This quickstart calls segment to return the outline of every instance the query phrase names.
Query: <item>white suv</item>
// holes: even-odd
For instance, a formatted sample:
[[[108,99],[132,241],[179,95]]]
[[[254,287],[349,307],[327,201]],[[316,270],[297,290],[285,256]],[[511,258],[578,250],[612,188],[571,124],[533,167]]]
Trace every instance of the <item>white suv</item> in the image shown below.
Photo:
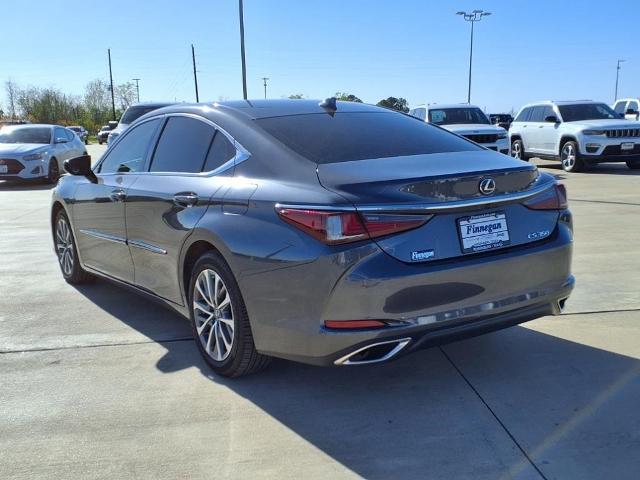
[[[570,172],[583,170],[591,164],[602,162],[625,162],[630,169],[640,169],[640,121],[625,121],[605,103],[590,101],[545,101],[524,106],[516,117],[509,130],[512,156],[525,160],[532,156],[561,160],[564,171]]]
[[[627,99],[620,99],[616,101],[613,107],[614,111],[620,115],[628,120],[639,120],[640,103],[640,99],[636,98],[629,98]]]
[[[468,104],[460,104],[446,105],[433,104],[429,105],[422,105],[410,110],[408,114],[437,125],[477,143],[484,147],[497,151],[509,155],[509,144],[507,131],[503,128],[492,124],[486,115],[476,106]]]

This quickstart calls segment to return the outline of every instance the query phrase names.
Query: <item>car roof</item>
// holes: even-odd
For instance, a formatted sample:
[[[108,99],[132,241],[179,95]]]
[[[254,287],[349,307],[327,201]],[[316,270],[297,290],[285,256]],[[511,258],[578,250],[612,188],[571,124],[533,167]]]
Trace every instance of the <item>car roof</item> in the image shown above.
[[[454,103],[444,104],[433,103],[429,104],[421,104],[412,108],[416,108],[437,109],[463,108],[480,108],[476,105],[467,103]]]
[[[60,125],[48,124],[15,124],[11,125],[5,125],[5,127],[10,127],[15,128],[13,127],[28,128],[44,128],[42,127],[52,128],[56,127],[65,128]]]
[[[213,107],[227,110],[231,110],[254,119],[295,115],[321,113],[325,113],[328,111],[319,105],[323,101],[316,99],[280,99],[268,100],[260,99],[258,100],[244,100],[217,102],[212,105]],[[379,111],[383,108],[372,105],[358,102],[336,101],[336,112],[370,112]]]
[[[586,104],[605,104],[607,103],[602,101],[586,100],[542,100],[544,101],[533,102],[526,105],[523,108],[542,105],[565,105]]]

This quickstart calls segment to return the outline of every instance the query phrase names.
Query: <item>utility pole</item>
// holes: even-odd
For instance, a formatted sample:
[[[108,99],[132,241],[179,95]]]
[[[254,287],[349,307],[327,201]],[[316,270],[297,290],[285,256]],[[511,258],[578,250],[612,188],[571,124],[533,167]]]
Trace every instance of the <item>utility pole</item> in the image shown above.
[[[482,10],[474,10],[473,12],[469,13],[462,11],[457,12],[456,14],[462,16],[464,20],[470,22],[471,24],[470,50],[469,63],[468,88],[468,94],[467,103],[470,103],[471,93],[472,66],[473,50],[474,26],[475,22],[479,21],[485,16],[491,15],[491,12],[486,12]]]
[[[624,62],[625,62],[625,60],[619,59],[618,61],[617,59],[616,75],[615,94],[614,98],[614,102],[617,100],[618,96],[618,91],[619,73],[621,68],[620,64]]]
[[[139,82],[140,78],[133,78],[132,80],[136,82],[137,101],[138,103],[140,102],[139,87]]]
[[[198,83],[197,77],[196,66],[195,52],[193,44],[191,44],[192,55],[193,71],[195,87],[195,90],[196,102],[199,102]]]
[[[116,119],[115,102],[114,87],[113,85],[112,68],[110,51],[110,47],[108,50],[109,76],[110,74],[110,85],[112,104],[112,110],[113,120],[118,120]]]
[[[266,100],[267,96],[267,81],[270,79],[267,77],[262,77],[264,88],[264,97]]]
[[[243,92],[243,97],[246,101],[247,97],[246,69],[245,53],[244,32],[243,6],[243,0],[239,0],[239,9],[240,31],[241,53],[242,72]]]

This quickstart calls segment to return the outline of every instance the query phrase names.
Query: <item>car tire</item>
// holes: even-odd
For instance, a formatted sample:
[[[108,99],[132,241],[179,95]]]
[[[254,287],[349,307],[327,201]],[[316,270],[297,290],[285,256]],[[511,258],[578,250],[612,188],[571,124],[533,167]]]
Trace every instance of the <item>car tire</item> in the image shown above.
[[[580,158],[578,146],[575,141],[568,141],[563,143],[560,150],[560,159],[562,167],[565,172],[579,172],[586,169],[586,163]]]
[[[227,377],[239,377],[257,372],[265,368],[270,363],[270,357],[261,354],[256,351],[247,310],[238,285],[228,265],[218,253],[208,252],[201,256],[195,264],[190,277],[188,298],[191,324],[196,345],[207,363],[217,374]]]
[[[56,184],[60,176],[59,168],[57,160],[53,157],[49,160],[48,174],[47,172],[46,182],[50,184]]]
[[[511,156],[515,158],[526,161],[530,160],[526,154],[522,140],[518,139],[514,139],[511,144]]]
[[[640,170],[640,161],[636,161],[628,160],[626,162],[627,167],[632,170]]]
[[[82,268],[79,261],[76,244],[72,229],[68,217],[63,209],[60,209],[55,217],[54,232],[53,231],[55,249],[62,275],[66,282],[72,284],[81,284],[93,281],[95,277]]]

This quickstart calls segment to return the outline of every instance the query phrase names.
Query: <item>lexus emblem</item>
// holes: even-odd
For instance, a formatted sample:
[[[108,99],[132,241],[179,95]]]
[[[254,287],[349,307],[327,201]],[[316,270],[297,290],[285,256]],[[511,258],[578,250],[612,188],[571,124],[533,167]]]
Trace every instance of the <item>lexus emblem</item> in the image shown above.
[[[479,191],[484,195],[488,195],[492,194],[495,190],[496,187],[495,180],[491,178],[484,178],[479,184]]]

